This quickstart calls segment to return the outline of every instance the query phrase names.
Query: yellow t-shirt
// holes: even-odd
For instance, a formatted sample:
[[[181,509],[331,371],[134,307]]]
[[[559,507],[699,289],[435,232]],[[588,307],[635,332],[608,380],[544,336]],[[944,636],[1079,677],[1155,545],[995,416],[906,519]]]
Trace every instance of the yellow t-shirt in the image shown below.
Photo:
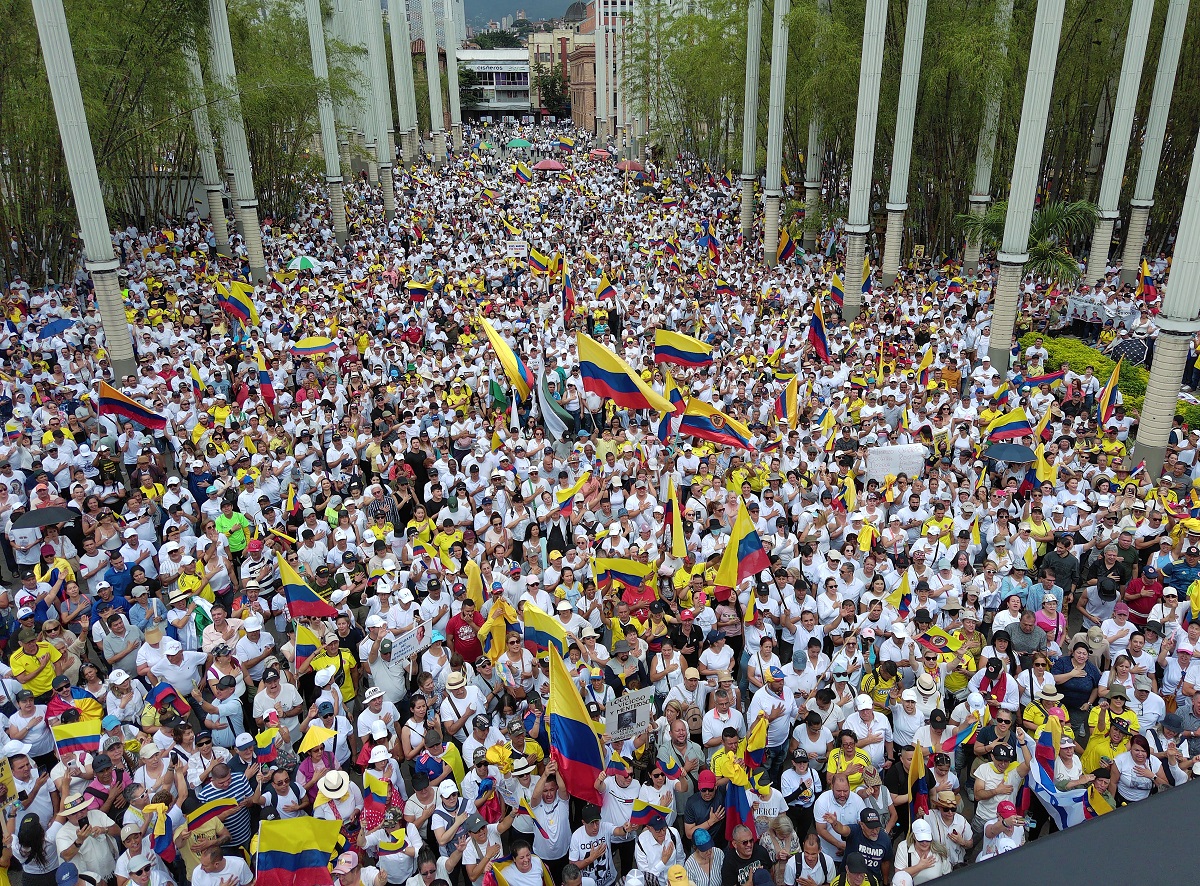
[[[856,748],[854,755],[850,758],[846,758],[840,747],[830,752],[827,761],[827,773],[831,776],[840,772],[845,772],[855,764],[860,765],[864,770],[872,768],[872,763],[869,755],[861,749]],[[847,774],[850,790],[856,790],[862,783],[862,771]]]
[[[215,603],[215,596],[210,586],[198,574],[180,573],[177,580],[177,588],[192,595],[198,596],[210,603]]]
[[[30,680],[23,683],[23,687],[30,690],[36,697],[51,691],[56,672],[52,665],[61,658],[61,653],[51,644],[45,641],[37,643],[37,652],[33,655],[26,654],[21,647],[13,654],[10,665],[14,678],[37,670],[42,665],[38,658],[49,653],[49,664]]]
[[[339,668],[339,672],[336,676],[344,700],[348,702],[357,696],[353,679],[352,670],[357,663],[352,653],[346,649],[339,650],[339,655],[329,656],[323,649],[313,655],[310,660],[312,669],[315,673],[327,667]]]

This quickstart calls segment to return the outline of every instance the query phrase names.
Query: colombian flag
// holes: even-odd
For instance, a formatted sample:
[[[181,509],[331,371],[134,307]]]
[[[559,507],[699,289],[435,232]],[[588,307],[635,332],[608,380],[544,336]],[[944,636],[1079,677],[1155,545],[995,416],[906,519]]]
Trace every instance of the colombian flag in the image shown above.
[[[766,715],[760,715],[752,725],[744,741],[744,759],[748,770],[753,770],[763,766],[767,742],[768,721]]]
[[[734,589],[744,579],[770,567],[770,562],[747,511],[744,501],[739,498],[738,512],[731,533],[729,541],[716,574],[714,583],[717,588]]]
[[[208,802],[198,807],[191,812],[187,814],[187,823],[190,830],[195,831],[208,822],[231,810],[235,809],[238,805],[237,801],[231,798],[220,798]]]
[[[258,326],[259,322],[259,316],[253,300],[253,288],[244,282],[233,280],[227,289],[219,280],[216,284],[218,305],[227,313],[239,320],[244,325]]]
[[[831,287],[831,299],[841,310],[844,305],[844,285],[839,275],[835,273],[832,277],[830,285]]]
[[[993,419],[986,429],[984,435],[989,442],[993,442],[1017,439],[1024,436],[1030,436],[1034,433],[1023,408],[1019,407],[1010,412],[1002,414]]]
[[[669,477],[668,493],[667,500],[664,510],[664,527],[670,530],[671,536],[671,555],[679,560],[685,558],[687,553],[685,540],[682,524],[681,512],[673,477]]]
[[[795,241],[791,237],[786,227],[780,229],[777,251],[777,263],[781,264],[785,263],[794,256],[796,249]]]
[[[287,602],[291,618],[311,617],[318,618],[336,618],[338,611],[311,589],[291,565],[290,566],[281,555],[276,554],[283,594]]]
[[[686,408],[686,401],[682,392],[676,384],[669,370],[664,370],[665,380],[665,387],[664,392],[666,397],[673,406],[673,414],[677,416],[682,414]]]
[[[575,142],[573,138],[565,135],[560,134],[557,138],[557,146],[564,149],[573,150],[575,146]]]
[[[897,587],[886,599],[887,603],[897,612],[901,620],[907,618],[911,607],[912,594],[907,570],[905,570]]]
[[[1061,370],[1058,372],[1045,374],[1037,376],[1032,376],[1024,380],[1033,388],[1043,383],[1049,384],[1052,390],[1060,386],[1065,382],[1066,370]]]
[[[734,288],[726,281],[718,277],[716,284],[715,292],[718,297],[733,297],[734,293]]]
[[[203,382],[195,365],[191,364],[189,368],[189,372],[194,396],[198,400],[202,397],[204,388]]]
[[[817,297],[814,301],[814,313],[808,329],[808,339],[822,362],[827,364],[830,360],[830,354],[821,300]]]
[[[872,291],[871,272],[871,268],[868,257],[864,255],[863,264],[863,281],[861,291],[864,295]]]
[[[99,381],[98,411],[100,415],[116,415],[155,430],[163,430],[168,422],[166,417],[147,409],[103,381]]]
[[[296,627],[295,656],[298,667],[321,648],[321,640],[311,628],[304,624],[297,622]]]
[[[528,263],[531,270],[534,274],[544,274],[548,273],[550,264],[550,258],[535,248],[531,248],[528,259]]]
[[[505,650],[505,638],[508,631],[516,629],[519,623],[518,616],[509,603],[501,596],[495,602],[487,619],[477,632],[477,636],[481,640],[484,652],[495,662]]]
[[[1157,298],[1157,291],[1153,276],[1150,271],[1147,261],[1143,257],[1138,274],[1138,280],[1135,294],[1138,298],[1149,301]]]
[[[533,643],[539,654],[547,651],[553,646],[557,651],[559,656],[565,655],[568,643],[565,629],[560,622],[543,611],[531,601],[526,601],[524,611],[524,639],[526,643]]]
[[[90,719],[71,723],[52,726],[52,731],[59,757],[64,760],[69,754],[81,752],[92,754],[99,753],[101,730],[101,721],[97,719]]]
[[[586,484],[591,477],[591,472],[588,471],[583,473],[576,483],[565,489],[556,489],[555,494],[556,502],[564,515],[569,515],[573,511],[574,499]]]
[[[663,329],[655,329],[654,363],[670,363],[689,368],[703,367],[713,363],[712,346],[691,337]]]
[[[363,789],[364,803],[379,806],[386,806],[390,791],[389,784],[375,775],[371,770],[365,770],[363,774]]]
[[[669,816],[670,810],[664,807],[636,798],[633,802],[633,807],[630,818],[630,827],[637,828],[649,825],[656,815]]]
[[[725,831],[727,840],[732,839],[734,829],[742,825],[750,829],[753,837],[757,841],[757,832],[748,793],[746,787],[736,784],[731,779],[727,785]]]
[[[520,400],[528,399],[536,381],[532,373],[515,352],[486,318],[479,316],[479,322],[488,340],[494,349],[509,380],[513,385]]]
[[[585,390],[611,400],[618,406],[631,409],[646,409],[666,413],[674,412],[674,406],[642,381],[639,375],[621,358],[580,331],[577,335],[577,344],[581,371]]]
[[[273,405],[275,398],[275,392],[272,377],[267,367],[261,352],[256,351],[256,358],[258,366],[258,378],[260,391],[263,398],[268,403]]]
[[[721,444],[750,451],[755,451],[750,441],[751,431],[747,426],[697,398],[691,398],[688,402],[680,424],[679,433]]]
[[[616,291],[607,277],[606,273],[602,273],[599,279],[595,295],[599,299],[616,298]]]
[[[799,414],[798,406],[799,386],[799,376],[794,376],[776,400],[775,405],[775,416],[779,423],[784,424],[793,429],[797,427]]]
[[[257,762],[261,765],[269,764],[277,758],[278,752],[275,740],[279,733],[278,728],[271,727],[266,729],[255,736],[256,747],[255,751]]]
[[[260,886],[318,886],[331,883],[329,864],[341,832],[342,822],[338,820],[325,820],[307,816],[299,816],[295,818],[263,821],[260,826],[256,870],[256,883]]]
[[[615,583],[632,588],[640,588],[644,585],[646,578],[654,573],[656,566],[652,563],[644,564],[629,558],[595,558],[593,562],[593,570],[597,577],[597,585],[607,587]]]
[[[942,752],[952,752],[961,745],[971,743],[975,740],[975,736],[980,726],[979,714],[973,714],[971,718],[959,728],[958,732],[952,737],[944,741],[941,748]]]
[[[1111,417],[1115,410],[1117,389],[1121,365],[1123,358],[1120,357],[1108,382],[1101,391],[1097,399],[1097,424],[1103,429],[1105,422]]]
[[[562,658],[557,655],[550,655],[550,689],[546,710],[549,732],[550,753],[570,795],[586,802],[599,804],[602,799],[595,786],[598,777],[605,769],[601,745],[593,727],[592,720]]]
[[[522,162],[518,161],[513,168],[514,174],[519,181],[526,184],[530,182],[532,178],[532,172],[528,166]]]
[[[923,748],[918,747],[914,751],[913,759],[908,772],[908,791],[910,798],[910,821],[929,813],[929,790],[928,781],[926,777],[925,752]]]

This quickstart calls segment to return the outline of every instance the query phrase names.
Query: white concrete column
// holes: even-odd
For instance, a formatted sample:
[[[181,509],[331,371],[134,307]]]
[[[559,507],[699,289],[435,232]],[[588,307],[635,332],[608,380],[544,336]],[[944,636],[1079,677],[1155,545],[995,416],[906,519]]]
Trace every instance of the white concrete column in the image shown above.
[[[1167,13],[1147,124],[1142,142],[1139,169],[1131,202],[1131,219],[1128,227],[1122,260],[1121,279],[1125,284],[1134,283],[1139,268],[1149,211],[1153,204],[1154,191],[1184,32],[1188,16],[1190,0],[1170,0]]]
[[[997,137],[1001,98],[1004,90],[1004,83],[994,75],[988,85],[988,93],[977,148],[974,183],[969,199],[971,215],[983,216],[991,202],[990,183]],[[998,31],[1004,35],[999,50],[1003,56],[1007,56],[1013,6],[1013,0],[1002,0],[997,8],[995,21]],[[978,240],[968,239],[964,248],[964,271],[972,276],[977,272],[980,247]]]
[[[1148,476],[1156,479],[1161,471],[1173,417],[1178,406],[1179,391],[1188,355],[1189,340],[1200,327],[1200,140],[1194,152],[1170,273],[1163,296],[1162,311],[1155,319],[1160,329],[1139,423],[1137,454],[1146,460]]]
[[[867,234],[870,229],[870,202],[879,96],[886,26],[887,0],[867,0],[858,96],[847,232],[847,261],[844,278],[845,288],[844,318],[852,321],[858,314],[862,305],[863,263]]]
[[[1096,177],[1100,167],[1112,117],[1112,104],[1115,91],[1117,74],[1115,72],[1103,88],[1098,101],[1087,162],[1081,199],[1092,201],[1095,190]],[[1110,34],[1110,41],[1114,46],[1117,41],[1117,34],[1114,28]]]
[[[770,71],[768,131],[766,165],[766,208],[764,222],[764,257],[769,266],[775,266],[780,234],[780,214],[783,195],[781,173],[789,28],[787,18],[790,11],[790,0],[775,0]]]
[[[824,148],[822,143],[820,113],[818,108],[814,107],[809,123],[805,170],[805,189],[806,221],[802,244],[806,252],[813,252],[816,246],[818,230],[812,225],[809,217],[820,200],[823,180],[823,162]]]
[[[373,119],[375,123],[377,158],[385,217],[389,222],[395,216],[396,208],[393,168],[395,160],[394,125],[391,109],[391,90],[388,76],[380,0],[364,0],[362,11],[366,28],[368,59],[372,75]]]
[[[882,284],[890,287],[895,280],[899,269],[911,160],[913,133],[920,74],[927,5],[927,0],[910,0],[908,6],[897,115],[889,194],[887,229],[882,267]]]
[[[431,130],[434,146],[433,162],[436,167],[446,161],[445,128],[441,88],[441,78],[434,9],[432,0],[421,0],[422,19],[431,123]]]
[[[756,176],[757,120],[762,14],[762,0],[750,0],[747,17],[746,58],[742,151],[742,190],[740,214],[741,232],[745,242],[749,242],[752,232],[754,213],[754,183]]]
[[[1041,161],[1065,4],[1065,0],[1039,0],[1036,15],[1004,232],[998,259],[1001,265],[999,278],[994,295],[994,312],[989,352],[994,366],[1002,373],[1009,367],[1011,342],[1019,299],[1018,290],[1024,265],[1028,257],[1028,241],[1036,189],[1040,175]]]
[[[461,153],[463,148],[461,114],[458,78],[457,48],[462,35],[457,35],[455,21],[455,6],[463,0],[444,0],[444,23],[447,59],[447,81],[448,85],[452,143],[455,154]]]
[[[1129,25],[1115,101],[1099,198],[1099,213],[1088,256],[1084,279],[1093,282],[1104,280],[1114,224],[1119,217],[1119,201],[1148,37],[1154,10],[1155,0],[1133,0]]]
[[[240,221],[252,279],[257,283],[265,283],[267,276],[252,170],[241,109],[225,0],[209,0],[211,52],[214,73],[227,98],[218,104],[221,119],[222,143],[227,162],[233,167],[236,184],[236,213]]]
[[[607,29],[607,0],[596,0],[597,13],[597,24],[595,35],[596,127],[597,142],[602,145],[609,132],[609,101],[610,93],[608,84],[609,64]]]
[[[394,11],[389,4],[389,25],[395,83],[398,130],[404,164],[410,164],[415,160],[417,152],[413,137],[417,129],[417,120],[411,48],[411,36],[404,4],[397,1]]]
[[[342,187],[341,161],[332,101],[328,91],[322,90],[318,96],[318,111],[322,148],[325,164],[325,179],[330,202],[334,232],[339,244],[344,244],[349,236]],[[305,0],[305,7],[314,75],[318,80],[327,85],[329,78],[320,0]]]
[[[191,114],[197,143],[203,181],[210,214],[209,222],[213,229],[219,255],[231,257],[228,226],[223,201],[223,186],[220,169],[217,164],[212,133],[209,120],[201,66],[193,42],[184,44],[183,53],[188,70],[189,86],[189,100],[192,106]]]
[[[32,0],[35,18],[84,247],[84,265],[92,279],[105,337],[105,347],[117,380],[136,372],[136,361],[117,274],[119,263],[115,254],[99,179],[64,9],[61,0]]]

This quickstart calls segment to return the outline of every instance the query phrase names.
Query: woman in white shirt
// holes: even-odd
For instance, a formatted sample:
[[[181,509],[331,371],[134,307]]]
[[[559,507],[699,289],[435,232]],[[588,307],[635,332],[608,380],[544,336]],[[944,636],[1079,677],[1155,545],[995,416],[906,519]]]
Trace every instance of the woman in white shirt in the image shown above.
[[[925,715],[918,708],[918,695],[915,689],[910,688],[903,691],[899,703],[891,705],[893,740],[896,746],[913,744],[913,737],[917,729],[925,723]]]
[[[1145,736],[1138,734],[1131,737],[1129,750],[1117,756],[1111,767],[1111,782],[1114,786],[1114,792],[1117,805],[1121,806],[1146,799],[1156,787],[1164,787],[1167,783],[1166,774],[1159,759],[1151,755],[1149,744]]]

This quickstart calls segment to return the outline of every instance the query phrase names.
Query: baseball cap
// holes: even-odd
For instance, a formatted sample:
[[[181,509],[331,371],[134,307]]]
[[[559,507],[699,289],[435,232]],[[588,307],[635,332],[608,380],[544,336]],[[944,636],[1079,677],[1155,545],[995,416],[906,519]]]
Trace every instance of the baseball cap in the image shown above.
[[[860,823],[869,827],[879,827],[881,824],[880,816],[874,808],[868,807],[861,811],[859,818]]]

